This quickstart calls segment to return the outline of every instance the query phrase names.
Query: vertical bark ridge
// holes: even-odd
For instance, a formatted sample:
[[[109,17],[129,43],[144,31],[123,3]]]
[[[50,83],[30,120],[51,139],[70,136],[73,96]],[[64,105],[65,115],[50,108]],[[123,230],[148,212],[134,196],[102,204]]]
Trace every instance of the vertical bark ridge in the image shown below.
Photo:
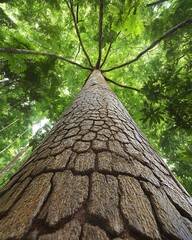
[[[0,213],[0,235],[2,240],[15,239],[31,239],[35,240],[54,239],[101,239],[105,240],[112,239],[119,240],[123,239],[166,240],[170,239],[187,240],[192,239],[192,200],[171,174],[168,168],[161,158],[154,150],[107,84],[99,70],[94,70],[79,94],[55,126],[27,160],[25,164],[12,178],[8,184],[0,193]]]

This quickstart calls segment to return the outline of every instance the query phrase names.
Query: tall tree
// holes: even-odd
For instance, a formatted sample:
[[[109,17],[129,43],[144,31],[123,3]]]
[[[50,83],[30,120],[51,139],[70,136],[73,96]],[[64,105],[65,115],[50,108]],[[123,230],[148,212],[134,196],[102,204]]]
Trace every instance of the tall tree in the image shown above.
[[[94,70],[84,87],[60,120],[34,152],[22,168],[14,176],[1,193],[1,218],[0,227],[1,239],[110,239],[114,238],[125,239],[181,239],[190,240],[192,236],[192,208],[189,195],[174,177],[164,162],[150,145],[130,116],[108,86],[100,71]]]
[[[104,73],[106,80],[113,84],[113,89],[152,143],[163,155],[186,188],[191,192],[191,175],[190,171],[192,154],[191,149],[192,144],[191,137],[191,110],[192,106],[191,95],[191,37],[190,19],[185,18],[191,15],[191,1],[166,1],[147,7],[150,1],[143,2],[138,0],[130,1],[93,1],[85,3],[79,0],[69,1],[44,1],[41,6],[38,1],[32,3],[27,0],[22,1],[8,1],[1,3],[0,54],[1,63],[0,72],[1,77],[0,84],[1,115],[0,122],[1,127],[0,152],[0,168],[5,167],[9,161],[15,157],[23,147],[29,143],[34,149],[34,145],[40,137],[40,133],[32,137],[31,134],[34,124],[45,118],[49,119],[49,123],[52,127],[58,117],[75,96],[83,83],[83,79],[87,77],[88,71],[93,69],[94,64],[98,69],[99,64]],[[6,182],[8,178],[3,178],[1,185]],[[20,161],[13,166],[19,167]],[[13,172],[12,167],[9,171],[9,175]],[[31,146],[30,148],[25,155],[31,151]]]
[[[191,145],[187,136],[191,132],[190,69],[190,41],[188,37],[191,31],[192,19],[186,19],[186,11],[177,22],[167,11],[172,6],[175,17],[178,9],[185,8],[184,2],[170,4],[163,1],[158,5],[162,10],[158,11],[156,5],[154,11],[157,16],[153,17],[153,4],[144,5],[139,1],[92,1],[85,4],[81,1],[45,1],[41,13],[41,19],[37,22],[39,3],[35,1],[33,5],[26,0],[27,6],[19,1],[2,5],[3,27],[0,36],[2,40],[0,51],[2,55],[2,98],[3,102],[2,121],[3,125],[1,131],[5,137],[1,141],[2,145],[7,143],[0,153],[6,153],[15,143],[19,144],[21,137],[25,136],[24,146],[31,146],[37,139],[28,140],[30,135],[28,125],[33,120],[46,115],[53,121],[61,110],[61,92],[69,93],[79,79],[91,72],[79,94],[58,122],[1,192],[0,231],[2,239],[192,239],[192,212],[190,196],[175,178],[165,163],[151,146],[105,81],[135,92],[144,103],[142,114],[137,114],[139,105],[133,94],[129,94],[124,102],[126,106],[134,102],[133,112],[137,119],[142,116],[142,122],[150,121],[147,129],[150,133],[162,135],[161,146],[166,152],[169,147],[169,158],[176,164],[175,158],[180,155],[173,155],[171,145],[181,146],[180,136],[185,130],[185,150]],[[129,51],[130,60],[126,60],[122,50],[136,43],[139,35],[142,40],[142,45],[151,38],[152,43],[138,52],[136,48]],[[132,78],[136,78],[135,70],[127,67],[134,63],[141,79],[140,85],[130,79],[128,85],[121,79],[126,76],[119,71],[120,80],[114,72],[121,68]],[[146,60],[142,60],[150,52],[151,67],[140,68]],[[62,73],[59,61],[65,61],[69,66]],[[158,32],[158,36],[152,30],[162,23],[166,23]],[[63,80],[69,76],[73,82],[62,85]],[[81,69],[86,74],[74,73],[74,67]],[[175,55],[171,45],[177,46],[179,52]],[[7,134],[13,133],[14,139],[7,141]],[[165,144],[167,139],[166,134],[170,136],[170,147]],[[87,45],[88,41],[97,43],[98,47]],[[51,107],[48,112],[44,112],[52,98]],[[18,119],[25,113],[24,123]],[[150,15],[152,24],[145,21]],[[148,35],[142,34],[145,25]],[[22,123],[23,127],[18,135],[18,128]],[[68,35],[73,26],[75,33]],[[54,39],[51,45],[52,52],[50,52],[50,39]],[[123,92],[117,91],[117,95],[124,96]],[[191,164],[187,160],[185,170]],[[179,47],[177,39],[179,36],[181,40]],[[153,127],[155,123],[159,123],[158,128]],[[45,38],[41,46],[41,37]],[[39,33],[34,29],[42,29]],[[59,38],[67,40],[60,42]],[[158,63],[162,65],[159,71]],[[155,49],[157,54],[150,51]],[[15,16],[11,11],[15,9]],[[158,46],[164,41],[164,45]]]

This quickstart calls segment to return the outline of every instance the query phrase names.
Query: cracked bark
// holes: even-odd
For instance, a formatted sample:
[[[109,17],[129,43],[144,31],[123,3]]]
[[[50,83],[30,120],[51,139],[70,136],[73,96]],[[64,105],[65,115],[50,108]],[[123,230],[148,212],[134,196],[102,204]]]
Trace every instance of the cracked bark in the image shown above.
[[[186,240],[192,239],[192,202],[189,196],[173,176],[163,161],[150,145],[138,128],[131,117],[108,86],[100,72],[96,69],[89,78],[79,94],[55,126],[28,159],[23,167],[12,177],[10,181],[0,193],[0,235],[2,240],[15,239],[31,239],[35,240],[54,239],[107,239],[129,239],[133,240],[142,239],[152,239],[167,240],[171,239]]]

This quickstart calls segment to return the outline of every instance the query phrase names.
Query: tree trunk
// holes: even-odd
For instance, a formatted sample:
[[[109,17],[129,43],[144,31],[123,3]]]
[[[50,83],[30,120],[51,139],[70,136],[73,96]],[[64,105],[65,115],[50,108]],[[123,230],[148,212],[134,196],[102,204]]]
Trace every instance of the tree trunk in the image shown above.
[[[99,71],[95,69],[80,93],[59,121],[31,156],[25,164],[12,178],[6,187],[2,190],[0,201],[1,210],[0,235],[2,240],[9,239],[34,239],[45,240],[68,239],[73,240],[80,239],[89,240],[126,239],[134,240],[138,239],[187,240],[192,240],[192,208],[190,196],[174,177],[164,162],[147,141],[123,106],[110,89]]]

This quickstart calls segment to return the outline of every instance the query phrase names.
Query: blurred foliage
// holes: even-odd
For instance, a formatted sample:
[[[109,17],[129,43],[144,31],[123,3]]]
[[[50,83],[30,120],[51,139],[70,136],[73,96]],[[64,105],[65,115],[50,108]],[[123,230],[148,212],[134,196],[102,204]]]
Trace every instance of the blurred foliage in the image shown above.
[[[119,83],[140,89],[139,93],[129,89],[125,89],[110,84],[117,95],[128,110],[154,147],[161,153],[186,189],[192,194],[192,176],[191,172],[192,164],[192,80],[192,38],[192,27],[188,26],[181,29],[163,41],[133,64],[104,74]],[[0,53],[0,109],[1,113],[0,122],[0,169],[7,165],[23,147],[30,143],[30,148],[10,170],[1,182],[2,186],[21,164],[23,160],[45,135],[81,89],[84,82],[90,72],[69,64],[63,61],[41,56],[32,55]],[[86,66],[88,65],[87,60],[84,55],[75,32],[71,15],[65,1],[55,0],[32,1],[26,0],[5,1],[0,1],[0,48],[17,48],[58,54]],[[104,0],[103,36],[102,43],[103,60],[111,43],[112,45],[108,58],[102,69],[106,69],[116,66],[134,58],[152,42],[158,38],[169,29],[185,20],[192,15],[192,0],[172,0],[146,7],[153,1],[129,0]],[[83,42],[92,62],[96,64],[98,56],[98,30],[99,0],[73,0],[75,10],[78,17],[77,21]],[[34,133],[34,125],[46,118],[50,121],[45,126],[41,126],[40,130]]]

